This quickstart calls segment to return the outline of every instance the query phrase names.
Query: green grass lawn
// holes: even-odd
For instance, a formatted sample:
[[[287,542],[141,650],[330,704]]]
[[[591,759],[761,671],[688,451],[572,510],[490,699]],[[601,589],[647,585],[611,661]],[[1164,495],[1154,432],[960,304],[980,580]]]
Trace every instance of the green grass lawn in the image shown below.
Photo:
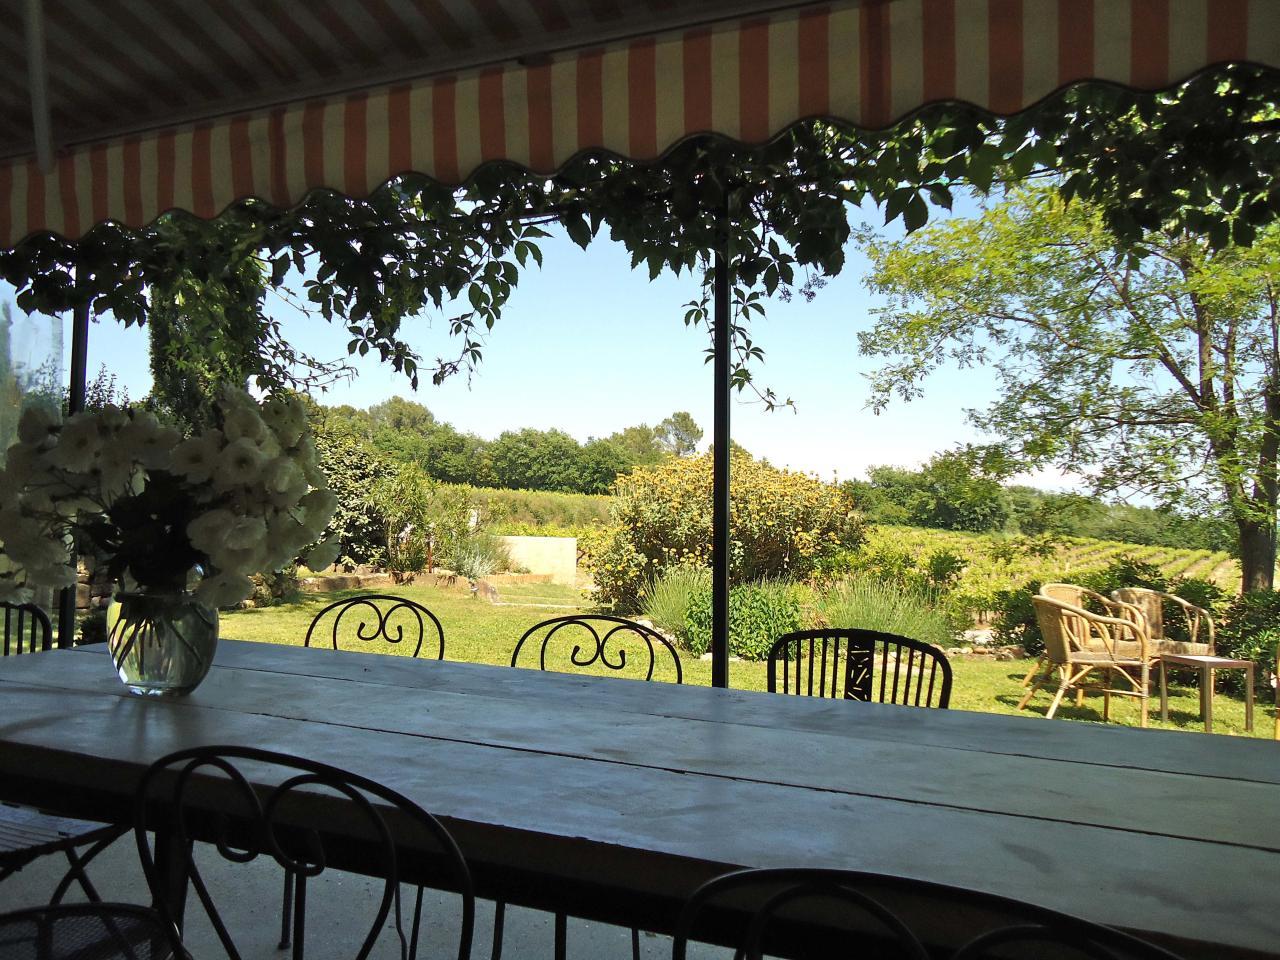
[[[581,594],[571,588],[545,584],[521,584],[501,588],[499,605],[471,597],[467,591],[414,585],[388,588],[382,592],[408,597],[426,605],[439,617],[446,633],[446,660],[508,665],[514,645],[527,629],[543,620],[573,612],[567,606],[581,601]],[[993,713],[1018,714],[1031,720],[1042,718],[1051,700],[1050,692],[1041,692],[1026,711],[1015,709],[1024,689],[1018,684],[1030,665],[1027,661],[953,660],[954,681],[951,708]],[[363,591],[304,594],[297,603],[222,614],[222,636],[253,641],[301,645],[311,619],[328,603]],[[1158,719],[1158,698],[1149,701],[1151,727],[1203,732],[1195,678],[1171,677],[1169,723]],[[1219,692],[1214,701],[1215,733],[1244,735],[1244,698]],[[734,662],[730,666],[730,686],[763,691],[767,682],[764,663]],[[1063,703],[1056,717],[1066,720],[1102,722],[1102,695],[1090,693],[1081,708],[1071,700]],[[1275,702],[1268,695],[1255,704],[1255,737],[1272,737]],[[710,685],[710,662],[683,655],[684,683]],[[1139,709],[1131,698],[1113,697],[1111,721],[1137,726]],[[380,642],[353,647],[379,653],[401,654],[394,645]],[[659,659],[654,679],[674,681],[674,667]],[[616,673],[597,665],[592,671],[616,677]],[[568,644],[557,652],[567,660]]]

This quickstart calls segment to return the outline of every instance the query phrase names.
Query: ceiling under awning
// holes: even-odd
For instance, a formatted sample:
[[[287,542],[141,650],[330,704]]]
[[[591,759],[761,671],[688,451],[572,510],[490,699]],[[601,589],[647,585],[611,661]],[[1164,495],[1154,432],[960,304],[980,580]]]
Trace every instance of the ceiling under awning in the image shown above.
[[[761,0],[511,0],[231,0],[198,4],[153,0],[120,0],[91,4],[68,0],[28,0],[27,8],[40,10],[52,162],[44,172],[38,162],[30,82],[41,79],[40,57],[28,58],[24,17],[12,9],[0,24],[0,182],[0,247],[42,230],[74,238],[107,219],[139,228],[174,207],[208,218],[245,196],[291,207],[316,187],[362,197],[399,173],[416,172],[457,184],[486,162],[505,159],[548,174],[585,149],[602,149],[640,160],[652,160],[689,135],[712,132],[748,143],[763,142],[802,118],[825,117],[867,128],[883,127],[927,103],[958,99],[998,113],[1015,113],[1070,83],[1093,78],[1143,89],[1164,88],[1216,63],[1242,60],[1280,67],[1280,14],[1275,0],[851,0],[815,4]]]

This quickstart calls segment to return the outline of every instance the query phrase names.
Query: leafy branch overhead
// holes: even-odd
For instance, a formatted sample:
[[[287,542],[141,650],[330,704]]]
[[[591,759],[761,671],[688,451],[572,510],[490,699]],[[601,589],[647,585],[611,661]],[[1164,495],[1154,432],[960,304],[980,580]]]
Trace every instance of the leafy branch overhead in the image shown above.
[[[655,165],[602,156],[581,156],[549,180],[508,165],[488,164],[457,190],[411,174],[358,201],[320,191],[293,210],[281,211],[256,200],[241,201],[212,222],[169,213],[139,234],[105,223],[76,245],[42,234],[0,254],[0,275],[18,288],[21,308],[59,314],[82,301],[128,325],[145,323],[167,309],[171,318],[198,302],[202,318],[183,318],[167,362],[181,369],[209,332],[225,323],[245,353],[245,373],[264,385],[289,385],[342,371],[292,351],[266,309],[266,292],[290,295],[289,282],[302,284],[297,301],[347,331],[350,355],[376,354],[416,386],[423,371],[437,381],[475,366],[523,271],[543,261],[538,242],[554,224],[584,247],[603,232],[626,247],[637,270],[709,275],[726,208],[736,287],[734,383],[744,389],[762,353],[750,336],[750,319],[763,313],[765,298],[811,292],[843,268],[851,208],[868,200],[884,208],[887,223],[900,219],[909,233],[925,225],[933,207],[949,208],[956,189],[990,187],[1048,172],[1061,178],[1063,192],[1091,200],[1120,240],[1135,244],[1149,230],[1193,231],[1215,246],[1247,243],[1280,212],[1280,133],[1276,76],[1237,66],[1156,97],[1092,86],[1074,88],[1023,115],[1004,121],[963,105],[936,105],[884,133],[846,131],[817,121],[799,124],[762,147],[746,148],[713,137],[684,142]],[[406,319],[443,312],[454,349],[428,362],[417,356],[402,332]],[[706,292],[686,309],[685,322],[707,325]]]

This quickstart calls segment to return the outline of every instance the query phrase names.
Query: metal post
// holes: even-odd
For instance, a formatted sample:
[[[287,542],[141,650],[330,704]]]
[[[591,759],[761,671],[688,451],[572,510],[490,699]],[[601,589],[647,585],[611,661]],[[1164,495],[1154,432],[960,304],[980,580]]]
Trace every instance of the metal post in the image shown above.
[[[88,298],[78,301],[73,313],[73,323],[70,367],[68,381],[68,398],[67,411],[68,415],[84,411],[87,392],[87,353],[90,310]],[[75,642],[76,585],[62,590],[59,596],[57,647],[71,647]],[[71,560],[74,564],[77,559],[73,552]]]
[[[731,252],[729,248],[729,203],[727,194],[719,212],[719,241],[715,256],[713,349],[714,355],[713,494],[712,529],[712,686],[728,688],[729,629],[730,491],[730,383],[731,357],[730,302],[731,291],[730,276]]]

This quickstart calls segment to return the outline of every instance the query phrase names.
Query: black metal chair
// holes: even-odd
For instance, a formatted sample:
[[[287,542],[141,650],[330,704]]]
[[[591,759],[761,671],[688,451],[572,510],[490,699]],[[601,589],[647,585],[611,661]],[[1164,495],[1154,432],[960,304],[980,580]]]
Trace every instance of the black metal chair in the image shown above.
[[[574,668],[588,668],[598,664],[610,670],[621,672],[627,671],[628,648],[638,652],[639,664],[632,658],[632,673],[643,673],[642,680],[652,680],[659,652],[665,650],[671,657],[675,670],[675,683],[682,683],[682,667],[678,652],[669,640],[651,628],[631,620],[607,615],[571,615],[546,620],[529,629],[514,647],[510,666],[517,667],[526,643],[533,639],[529,649],[537,649],[537,669],[570,672]]]
[[[458,893],[462,903],[457,957],[469,958],[474,926],[475,899],[470,871],[456,842],[436,818],[402,795],[369,779],[322,763],[250,747],[210,746],[177,751],[154,762],[142,777],[136,795],[135,835],[142,865],[156,904],[175,938],[181,935],[180,904],[189,882],[230,960],[241,956],[195,860],[194,842],[208,841],[225,860],[246,864],[261,855],[272,857],[294,881],[292,952],[295,960],[304,958],[308,880],[321,875],[327,867],[360,869],[384,879],[381,897],[370,927],[351,930],[361,940],[354,960],[366,960],[391,919],[402,960],[415,958],[422,920],[423,883]],[[417,885],[416,903],[407,931],[401,901],[401,881]],[[366,842],[354,847],[343,839],[354,834],[378,844],[371,855]],[[147,835],[155,830],[156,851]],[[329,824],[340,824],[340,831],[328,832]]]
[[[53,892],[50,903],[59,904],[73,882],[77,882],[90,902],[100,902],[100,897],[90,881],[85,866],[113,841],[126,831],[127,827],[52,815],[29,807],[0,802],[0,883],[40,857],[62,852],[68,860],[69,868]],[[49,618],[40,607],[30,604],[14,604],[0,603],[4,629],[2,650],[6,656],[22,655],[51,650],[52,646],[52,626]]]
[[[1073,960],[1179,960],[1176,954],[1118,930],[1016,900],[928,882],[846,870],[803,868],[738,870],[709,880],[691,895],[681,913],[673,941],[672,960],[685,960],[689,941],[696,938],[731,945],[736,957],[757,960],[766,955],[818,957],[839,956],[891,957],[906,960],[986,960],[997,957],[1069,957]]]
[[[18,604],[0,601],[0,613],[3,617],[3,655],[7,656],[49,650],[52,646],[52,624],[44,610],[31,603]]]
[[[930,644],[900,636],[863,629],[835,628],[798,631],[782,635],[773,645],[768,655],[767,688],[769,692],[942,708],[948,707],[952,682],[951,667],[945,653]]]
[[[137,904],[101,903],[65,904],[35,908],[0,914],[0,960],[162,960],[173,955],[174,938],[170,936],[161,917],[153,910]]]
[[[328,645],[335,650],[347,648],[342,640],[369,642],[381,639],[391,644],[412,647],[411,656],[418,657],[429,637],[428,653],[439,659],[444,659],[444,631],[439,619],[424,606],[408,598],[379,594],[366,594],[335,601],[324,608],[313,618],[304,640],[304,646],[309,647],[327,634]]]
[[[556,663],[568,668],[589,668],[597,663],[608,669],[621,672],[627,670],[627,648],[639,651],[639,670],[634,655],[631,661],[634,673],[643,672],[643,680],[652,681],[659,651],[664,650],[670,654],[675,670],[675,683],[682,683],[682,666],[678,653],[669,640],[645,625],[623,618],[606,615],[571,615],[545,620],[526,631],[513,650],[510,666],[518,668],[521,654],[527,642],[534,638],[529,650],[537,649],[537,666],[539,670],[557,670]],[[554,960],[564,960],[567,949],[567,914],[555,913]],[[501,960],[505,904],[499,900],[495,906],[492,960]],[[639,929],[631,928],[633,960],[640,960]],[[548,667],[550,650],[553,654]]]

